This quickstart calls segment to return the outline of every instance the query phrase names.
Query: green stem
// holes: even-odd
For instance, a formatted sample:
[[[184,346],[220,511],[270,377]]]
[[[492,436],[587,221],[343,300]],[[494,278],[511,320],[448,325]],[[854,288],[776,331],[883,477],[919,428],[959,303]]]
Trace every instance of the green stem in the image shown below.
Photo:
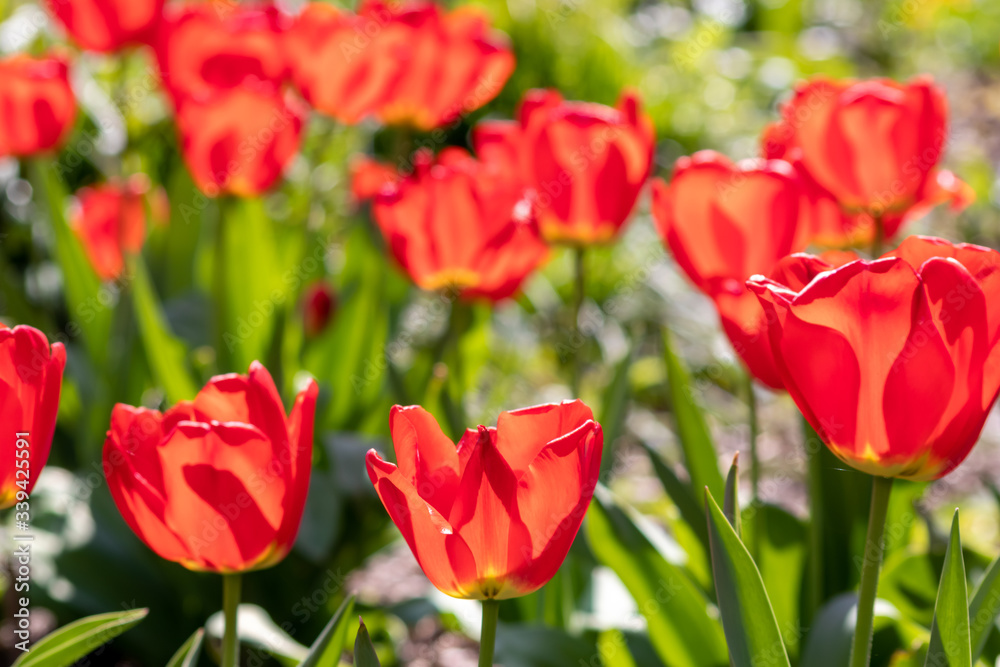
[[[223,574],[223,606],[225,625],[222,649],[222,656],[221,667],[237,667],[239,652],[239,639],[237,629],[237,618],[241,595],[241,574]]]
[[[216,221],[213,275],[213,284],[216,333],[216,364],[219,369],[244,371],[246,369],[233,369],[229,368],[231,360],[225,340],[225,335],[228,319],[225,311],[229,303],[228,295],[226,249],[227,238],[226,229],[226,219],[230,207],[227,195],[223,195],[217,199],[217,210],[218,216]]]
[[[571,398],[580,398],[582,368],[583,337],[579,324],[579,318],[585,294],[586,284],[585,261],[585,247],[581,245],[574,249],[574,271],[575,277],[572,307],[572,324],[573,338],[571,376],[570,386]]]
[[[810,514],[809,519],[809,594],[807,614],[803,620],[807,623],[811,621],[823,600],[824,595],[823,530],[824,532],[822,504],[823,498],[822,477],[823,479],[822,456],[823,445],[809,423],[802,417],[803,444],[808,458],[808,486]]]
[[[748,409],[749,435],[749,443],[751,462],[751,478],[752,502],[757,503],[760,499],[759,492],[760,468],[757,444],[759,432],[759,427],[756,396],[753,385],[753,377],[747,372],[746,377],[746,394]]]
[[[497,624],[500,604],[498,600],[487,599],[483,601],[483,611],[479,663],[479,667],[492,667],[493,663]]]
[[[443,400],[446,415],[454,437],[459,438],[465,430],[467,423],[464,406],[465,383],[466,379],[461,344],[462,338],[472,325],[473,313],[470,305],[457,300],[452,303],[447,329],[441,340],[437,358],[446,360],[448,372],[445,379]]]
[[[884,240],[884,222],[882,216],[880,215],[874,217],[875,233],[872,245],[872,258],[877,259],[882,255]]]
[[[766,521],[759,492],[760,480],[760,465],[757,444],[759,432],[759,427],[756,396],[754,391],[752,375],[748,372],[746,376],[746,390],[748,409],[749,435],[749,444],[751,463],[750,469],[751,481],[751,498],[752,506],[757,510],[754,514],[755,522],[751,547],[753,558],[759,563],[761,551],[761,545],[766,529]],[[737,506],[736,511],[740,512]]]
[[[888,505],[893,482],[892,478],[874,477],[868,529],[862,563],[862,568],[857,611],[857,620],[851,655],[850,667],[869,667],[873,633],[874,607],[878,584],[879,574],[883,558],[884,546],[883,542]]]

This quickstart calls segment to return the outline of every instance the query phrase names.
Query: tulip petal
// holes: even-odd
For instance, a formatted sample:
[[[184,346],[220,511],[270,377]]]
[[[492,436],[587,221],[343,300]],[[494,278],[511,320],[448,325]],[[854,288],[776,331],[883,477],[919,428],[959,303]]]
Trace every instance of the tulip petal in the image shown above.
[[[269,557],[282,521],[287,484],[279,469],[275,469],[272,444],[258,428],[245,424],[180,422],[159,450],[163,464],[165,497],[170,499],[165,515],[166,522],[184,541],[196,563],[184,563],[189,567],[225,571],[242,571],[259,566]]]
[[[548,444],[568,433],[575,431],[586,422],[594,419],[592,411],[580,399],[558,403],[545,404],[517,410],[501,412],[496,431],[497,449],[518,480],[522,477],[539,454]]]
[[[230,374],[213,377],[195,398],[193,408],[198,421],[236,422],[255,425],[271,442],[276,454],[283,451],[288,441],[285,411],[276,387],[268,371],[260,362],[254,361],[251,365],[247,376]]]
[[[0,467],[0,509],[12,505],[20,489],[14,485],[16,478],[14,462],[15,432],[28,432],[30,466],[27,491],[31,492],[48,459],[55,427],[63,369],[65,365],[65,350],[60,342],[51,346],[43,333],[31,327],[21,326],[0,329],[0,422],[12,430],[0,445],[0,453],[9,463]]]
[[[964,266],[951,259],[938,257],[929,259],[922,265],[920,272],[933,322],[937,327],[953,362],[953,387],[947,409],[937,428],[923,448],[930,453],[927,462],[918,473],[909,477],[917,479],[933,479],[945,474],[963,461],[976,441],[1000,387],[996,381],[984,382],[988,373],[984,364],[989,348],[986,298],[975,279]],[[940,374],[935,375],[934,369],[921,367],[920,371],[930,376],[936,386],[928,389],[941,395],[947,386]],[[909,409],[921,409],[918,404]]]
[[[533,551],[531,532],[520,516],[517,503],[518,478],[498,450],[499,434],[496,443],[488,429],[480,426],[477,445],[464,470],[455,501],[448,519],[475,558],[477,581],[466,583],[465,588],[469,589],[471,583],[474,594],[469,597],[501,599],[521,595],[522,584],[511,578],[511,574],[527,566]]]
[[[514,571],[512,579],[523,589],[518,594],[523,595],[539,588],[552,578],[564,560],[586,513],[598,481],[603,444],[602,428],[592,421],[587,421],[575,430],[549,443],[538,455],[518,481],[517,504],[522,519],[530,529],[532,538],[528,562],[521,571]]]
[[[395,466],[380,459],[375,451],[371,449],[365,457],[369,476],[390,517],[397,526],[427,577],[440,590],[455,597],[477,597],[476,585],[476,562],[468,546],[444,517],[418,495],[416,490]]]
[[[308,385],[297,397],[288,421],[288,461],[283,456],[279,460],[285,468],[288,481],[288,492],[285,498],[282,522],[276,541],[286,549],[290,549],[298,533],[308,494],[313,458],[315,409],[319,389],[315,380],[310,380]]]
[[[118,404],[113,410],[111,429],[108,434],[103,451],[103,467],[111,495],[123,518],[136,535],[161,557],[177,562],[191,562],[192,557],[183,539],[166,524],[166,500],[163,494],[162,473],[156,449],[159,443],[159,412]]]
[[[435,418],[421,406],[394,406],[390,414],[390,430],[400,475],[414,487],[422,499],[432,506],[443,516],[448,516],[460,478],[459,460],[456,445],[444,434]]]

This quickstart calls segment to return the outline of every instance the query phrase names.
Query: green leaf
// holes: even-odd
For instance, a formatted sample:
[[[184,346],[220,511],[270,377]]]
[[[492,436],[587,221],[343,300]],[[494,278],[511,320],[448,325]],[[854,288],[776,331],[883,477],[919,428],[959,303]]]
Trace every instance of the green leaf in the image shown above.
[[[629,405],[630,391],[629,373],[632,363],[632,352],[631,348],[616,365],[613,376],[603,395],[599,422],[604,430],[605,446],[605,454],[602,460],[602,474],[610,470],[613,462],[616,458],[614,454],[616,442],[622,434]]]
[[[859,582],[860,571],[854,557],[864,552],[872,484],[871,477],[849,467],[834,456],[807,422],[803,419],[803,441],[809,459],[810,541],[810,578],[804,622],[808,624],[816,610],[833,597],[856,588]]]
[[[853,592],[839,595],[822,607],[813,620],[798,664],[804,667],[844,667],[848,664],[854,634],[857,600],[857,594]],[[888,602],[878,598],[875,604],[873,655],[889,656],[898,649],[915,646],[926,640],[926,630],[908,619]],[[896,667],[896,658],[891,664]]]
[[[265,360],[277,319],[276,313],[287,299],[286,282],[282,280],[273,225],[266,212],[262,199],[230,199],[220,200],[219,232],[215,241],[222,246],[216,249],[216,306],[218,310],[220,330],[219,352],[225,369],[245,373],[253,360]]]
[[[167,667],[194,667],[197,663],[200,654],[205,633],[204,628],[199,628],[189,638],[174,655],[167,664]]]
[[[299,667],[337,667],[346,642],[348,623],[354,608],[355,596],[350,596],[343,602],[310,649],[306,658],[301,662]]]
[[[628,647],[626,637],[620,630],[610,629],[602,632],[598,635],[597,649],[601,659],[602,667],[637,667]]]
[[[972,667],[967,581],[959,527],[959,513],[956,508],[953,519],[949,543],[945,555],[944,564],[937,596],[931,632],[931,639],[925,663],[927,667]]]
[[[711,547],[712,562],[719,608],[733,667],[754,667],[761,664],[778,665],[790,665],[774,612],[766,592],[763,580],[748,551],[710,493],[706,490],[706,509]]]
[[[356,667],[381,667],[377,654],[372,643],[363,619],[359,619],[360,625],[357,635],[354,647],[354,663]]]
[[[493,664],[514,667],[563,667],[567,665],[588,665],[598,653],[598,646],[592,637],[574,636],[561,629],[539,624],[513,624],[501,623],[497,629],[496,645]],[[605,662],[602,667],[613,667],[614,663],[610,664]]]
[[[145,618],[149,609],[139,609],[96,615],[73,622],[57,630],[43,638],[32,646],[29,652],[25,653],[14,662],[14,667],[66,667],[133,627]]]
[[[381,394],[385,371],[404,339],[399,336],[392,347],[387,346],[389,331],[389,312],[387,290],[387,268],[383,258],[360,227],[351,234],[345,245],[346,260],[343,275],[344,284],[340,293],[337,316],[324,333],[305,349],[303,364],[323,385],[330,387],[329,402],[323,413],[324,430],[344,430],[370,412],[370,406]]]
[[[30,162],[34,182],[43,184],[55,240],[55,256],[63,275],[63,281],[70,321],[65,331],[72,337],[77,336],[77,327],[95,367],[102,368],[107,359],[108,341],[110,337],[113,309],[112,292],[103,293],[109,288],[104,287],[92,267],[79,240],[69,227],[63,209],[67,194],[59,176],[50,165],[37,162]]]
[[[722,496],[724,492],[724,482],[719,469],[716,453],[704,415],[693,395],[693,389],[688,372],[673,350],[670,331],[664,330],[664,353],[668,376],[668,382],[678,436],[693,489],[709,488],[713,496]]]
[[[262,607],[248,603],[240,603],[238,610],[238,626],[240,643],[248,649],[270,655],[278,663],[286,667],[297,667],[308,655],[309,649],[293,639],[284,628],[278,625]],[[224,634],[225,626],[224,614],[221,610],[210,616],[205,626],[209,637],[215,641],[221,641]]]
[[[755,563],[759,570],[789,654],[793,658],[799,651],[803,576],[807,559],[807,530],[803,522],[780,507],[764,504],[753,504],[742,511],[742,542],[756,550]]]
[[[738,452],[734,455],[733,461],[726,480],[724,503],[723,510],[726,517],[732,526],[737,536],[742,540],[742,520],[738,496],[739,476],[738,459],[739,455]]]
[[[646,451],[652,464],[654,472],[663,486],[668,496],[677,508],[681,516],[703,544],[707,553],[709,547],[708,534],[704,519],[704,512],[693,491],[689,485],[680,479],[670,466],[651,446],[643,441],[642,446]]]
[[[708,613],[709,601],[683,568],[668,561],[640,525],[642,519],[615,502],[607,488],[598,485],[586,522],[586,532],[592,551],[599,562],[613,570],[631,593],[647,622],[651,641],[664,664],[674,667],[720,667],[728,664],[724,635],[718,622]]]
[[[990,565],[975,591],[973,595],[969,610],[972,654],[973,661],[977,661],[982,654],[991,630],[994,626],[997,615],[1000,614],[1000,556],[990,564]]]
[[[138,327],[145,348],[147,362],[157,383],[164,389],[169,403],[193,399],[198,392],[198,388],[187,369],[187,352],[183,343],[172,335],[154,291],[145,265],[141,258],[137,256],[129,259],[129,268],[133,277],[132,292]]]

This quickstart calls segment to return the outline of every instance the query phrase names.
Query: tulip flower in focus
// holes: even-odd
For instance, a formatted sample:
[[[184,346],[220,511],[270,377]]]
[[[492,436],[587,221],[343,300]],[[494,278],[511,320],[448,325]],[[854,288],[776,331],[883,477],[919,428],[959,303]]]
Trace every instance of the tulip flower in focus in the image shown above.
[[[105,474],[116,505],[131,529],[158,555],[193,570],[230,574],[269,567],[281,561],[292,547],[300,525],[311,473],[314,410],[318,389],[314,381],[299,394],[288,417],[268,370],[255,361],[247,375],[230,374],[214,377],[193,400],[179,403],[165,413],[119,404],[113,410],[103,456]]]
[[[494,121],[481,123],[475,128],[473,137],[476,153],[484,159],[509,161],[537,193],[540,231],[547,241],[575,244],[589,244],[609,241],[616,235],[631,213],[650,172],[655,139],[652,121],[641,109],[641,104],[635,93],[627,92],[622,95],[616,108],[586,102],[566,102],[558,92],[551,90],[532,90],[524,95],[516,122]]]
[[[783,161],[752,161],[736,164],[715,151],[703,151],[677,161],[671,183],[654,180],[652,211],[660,234],[679,265],[697,288],[714,300],[726,333],[737,352],[754,376],[769,387],[781,388],[781,378],[774,369],[768,341],[761,331],[763,313],[755,297],[747,290],[745,282],[751,275],[770,272],[781,258],[805,247],[800,222],[801,191],[799,180],[789,164]]]
[[[18,492],[30,493],[48,459],[56,424],[62,377],[66,359],[65,349],[61,343],[50,344],[43,333],[31,327],[22,325],[10,328],[0,322],[0,423],[7,432],[0,441],[0,455],[4,464],[0,467],[0,510],[12,506],[18,501]],[[18,433],[25,433],[23,440],[29,442],[27,447],[18,447]],[[27,449],[28,455],[18,454]]]
[[[124,46],[149,42],[153,37],[166,0],[47,0],[46,6],[77,44],[88,50],[102,52],[116,51]]]
[[[522,596],[537,590],[555,575],[576,536],[598,480],[603,443],[602,430],[588,407],[579,400],[500,413],[497,427],[468,429],[457,445],[444,435],[433,416],[418,406],[392,408],[390,424],[397,465],[385,461],[372,449],[367,456],[368,472],[378,494],[428,578],[440,591],[457,598],[492,600]]]
[[[785,386],[808,421],[835,455],[851,466],[876,476],[926,480],[941,478],[960,463],[975,444],[1000,386],[1000,254],[987,248],[924,237],[908,237],[898,249],[874,261],[858,260],[825,272],[801,288],[755,275],[748,283],[763,305],[774,359]],[[793,260],[803,265],[816,260],[803,254]],[[807,273],[812,269],[802,266],[795,270]]]
[[[57,56],[38,58],[19,54],[0,59],[0,150],[0,156],[10,155],[19,157],[28,156],[55,148],[63,142],[73,125],[76,115],[76,102],[69,80],[68,62]]]
[[[320,334],[327,326],[336,308],[336,296],[332,288],[324,280],[307,287],[302,297],[303,317],[303,325],[306,336],[314,337]]]
[[[354,14],[320,2],[310,3],[298,17],[286,40],[294,79],[305,97],[316,109],[350,125],[371,116],[386,124],[404,124],[427,130],[446,124],[480,107],[496,97],[514,69],[514,57],[505,37],[492,31],[486,17],[479,10],[466,6],[447,14],[437,3],[423,0],[400,3],[366,0]]]
[[[426,290],[455,289],[466,299],[481,298],[496,301],[512,296],[527,277],[547,256],[547,248],[537,235],[531,203],[517,176],[508,170],[506,165],[476,160],[460,148],[447,148],[435,159],[424,150],[415,156],[413,173],[403,177],[376,163],[365,161],[356,166],[353,186],[356,197],[373,199],[373,216],[395,258],[419,287]]]
[[[943,91],[926,78],[918,78],[905,85],[887,79],[833,81],[820,77],[799,86],[793,99],[783,109],[783,121],[766,128],[763,139],[764,157],[785,159],[796,165],[810,189],[811,210],[809,214],[816,242],[831,246],[871,242],[881,224],[883,238],[892,238],[903,224],[920,217],[939,204],[950,203],[954,210],[961,210],[975,198],[972,190],[952,173],[938,168],[947,138],[947,101]]]
[[[76,205],[70,216],[70,225],[80,239],[96,273],[102,280],[111,280],[120,275],[125,266],[125,255],[139,252],[142,248],[146,233],[146,207],[150,206],[154,219],[164,220],[166,212],[158,209],[164,206],[165,195],[162,191],[150,192],[149,180],[143,175],[136,175],[127,180],[124,184],[108,183],[82,189],[76,193]]]

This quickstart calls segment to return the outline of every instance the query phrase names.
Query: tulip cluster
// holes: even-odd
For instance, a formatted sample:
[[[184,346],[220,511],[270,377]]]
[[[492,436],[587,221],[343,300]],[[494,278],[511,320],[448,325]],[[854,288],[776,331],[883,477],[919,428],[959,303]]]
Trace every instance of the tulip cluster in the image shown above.
[[[765,332],[765,313],[743,283],[753,274],[770,274],[782,258],[813,245],[842,248],[857,243],[873,243],[878,256],[883,240],[893,237],[905,222],[924,215],[932,206],[949,201],[958,210],[973,200],[971,189],[950,172],[939,168],[948,119],[944,93],[925,78],[904,85],[885,80],[833,82],[820,77],[801,85],[782,111],[783,120],[767,127],[762,137],[763,158],[735,164],[716,152],[706,151],[678,160],[670,184],[658,179],[653,186],[653,215],[665,243],[691,282],[715,302],[724,330],[752,376],[771,389],[783,389],[784,383],[774,364]],[[850,250],[829,254],[836,265],[857,258]]]
[[[408,173],[365,159],[354,166],[353,191],[357,199],[373,201],[373,215],[396,259],[417,285],[426,290],[452,289],[465,298],[483,298],[496,301],[513,295],[526,278],[547,256],[545,242],[583,246],[612,240],[630,216],[651,169],[654,134],[651,120],[642,111],[637,95],[624,93],[616,109],[593,103],[567,102],[554,90],[528,90],[520,105],[517,121],[486,121],[474,127],[472,141],[478,160],[459,148],[447,148],[435,158],[423,149],[412,158],[412,168]]]
[[[198,187],[211,196],[225,193],[248,196],[264,192],[276,182],[299,149],[308,109],[300,94],[319,111],[349,124],[371,117],[388,124],[407,124],[426,130],[450,123],[489,102],[498,94],[514,68],[514,58],[503,36],[492,32],[484,15],[467,9],[447,13],[432,1],[417,0],[407,3],[365,2],[354,15],[323,3],[309,3],[296,17],[269,2],[222,7],[209,3],[186,2],[165,4],[164,0],[107,3],[94,0],[48,0],[50,12],[81,48],[108,53],[132,45],[148,45],[154,51],[164,88],[174,107],[183,156]],[[55,148],[64,138],[75,117],[75,102],[67,80],[68,64],[60,55],[38,60],[23,55],[0,60],[0,100],[6,111],[0,127],[0,154],[27,155]]]
[[[831,452],[846,464],[876,478],[872,517],[884,516],[893,477],[925,482],[949,474],[971,451],[1000,392],[1000,253],[984,247],[912,235],[888,253],[881,248],[910,222],[943,203],[958,211],[973,200],[971,188],[943,167],[949,113],[944,92],[928,79],[841,81],[818,77],[801,84],[761,136],[761,157],[738,162],[709,149],[678,159],[669,180],[652,180],[652,221],[679,269],[716,307],[723,330],[747,370],[750,406],[755,401],[751,379],[788,394]],[[310,109],[346,124],[402,125],[423,132],[462,122],[498,95],[515,68],[512,46],[477,9],[447,10],[429,0],[364,0],[355,12],[314,1],[293,16],[277,3],[49,0],[50,12],[78,47],[100,53],[145,46],[155,59],[172,109],[182,156],[196,186],[209,195],[257,196],[277,183],[300,149]],[[614,242],[634,213],[653,168],[656,131],[636,92],[624,90],[614,106],[565,99],[557,90],[528,90],[511,120],[486,119],[473,125],[467,147],[406,148],[392,163],[366,157],[353,162],[351,190],[356,202],[367,202],[387,252],[419,289],[494,303],[514,297],[558,245],[577,253],[578,287],[574,324],[579,325],[585,247]],[[309,491],[319,384],[310,378],[287,411],[270,372],[256,360],[245,373],[171,382],[181,399],[166,411],[111,403],[102,461],[111,497],[127,525],[153,552],[190,570],[225,575],[223,667],[235,666],[239,574],[274,566],[290,553],[299,531]],[[568,555],[598,486],[605,436],[590,407],[575,399],[500,413],[495,427],[480,425],[451,440],[428,409],[395,405],[388,415],[394,458],[369,450],[364,464],[377,496],[431,583],[449,596],[484,601],[482,665],[490,663],[499,600],[532,594],[552,579]],[[0,325],[0,421],[19,436],[0,440],[0,510],[25,501],[46,462],[54,439],[66,350],[32,327]],[[78,114],[67,56],[57,50],[41,57],[14,55],[0,59],[0,157],[28,157],[60,148]],[[150,223],[167,218],[165,195],[145,177],[132,174],[78,189],[66,219],[100,280],[117,280],[142,250]],[[332,337],[337,298],[325,277],[312,276],[298,299],[300,321],[267,354]],[[855,651],[870,635],[880,556],[862,568]],[[151,329],[164,317],[146,301],[141,328]],[[229,279],[228,268],[222,251],[213,268]],[[715,528],[706,551],[715,566]],[[742,557],[738,521],[729,516]],[[724,624],[726,599],[716,596]],[[167,376],[172,359],[156,369]]]

